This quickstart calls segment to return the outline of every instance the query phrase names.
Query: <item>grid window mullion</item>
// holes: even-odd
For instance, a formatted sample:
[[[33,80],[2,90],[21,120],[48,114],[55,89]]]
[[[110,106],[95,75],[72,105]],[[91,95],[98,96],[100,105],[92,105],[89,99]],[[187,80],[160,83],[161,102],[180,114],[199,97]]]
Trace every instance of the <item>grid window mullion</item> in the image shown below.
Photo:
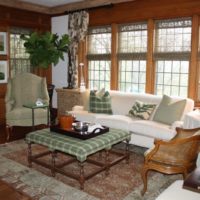
[[[160,20],[156,21],[155,39],[154,56],[155,61],[156,65],[156,76],[155,89],[155,93],[161,95],[166,94],[170,95],[174,95],[186,97],[187,95],[188,80],[189,70],[189,55],[191,51],[191,27],[192,23],[191,18],[182,18],[184,19]],[[163,68],[163,72],[160,71],[161,68]]]

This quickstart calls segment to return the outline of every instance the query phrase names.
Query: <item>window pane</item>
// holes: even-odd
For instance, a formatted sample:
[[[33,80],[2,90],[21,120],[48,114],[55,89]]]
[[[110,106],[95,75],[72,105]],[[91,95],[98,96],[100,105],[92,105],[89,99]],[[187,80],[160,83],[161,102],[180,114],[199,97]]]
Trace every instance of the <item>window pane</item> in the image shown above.
[[[20,33],[10,33],[10,61],[11,77],[13,77],[17,74],[19,73],[30,72],[32,71],[32,69],[30,65],[29,56],[29,54],[25,52],[24,41],[25,40],[20,39]]]
[[[146,55],[145,57],[147,50],[147,25],[144,21],[140,23],[128,24],[124,24],[119,26],[119,40],[118,49],[119,63],[118,86],[119,90],[123,91],[132,92],[138,92],[143,93],[145,92],[146,74]]]
[[[145,23],[134,23],[136,24],[120,25],[119,30],[119,48],[118,52],[120,53],[141,52],[146,52],[147,48],[147,24]]]
[[[136,92],[143,93],[145,92],[146,74],[146,67],[144,70],[144,62],[146,66],[146,61],[119,61],[119,89],[120,91],[131,92]],[[130,71],[129,70],[126,69],[135,69]],[[131,66],[133,67],[130,67],[130,63],[131,63]],[[142,71],[140,70],[141,68],[142,70]],[[129,67],[127,67],[128,65]]]
[[[189,66],[189,61],[187,61],[187,70],[186,67],[186,61],[173,61],[169,62],[157,61],[156,64],[156,83],[155,90],[156,94],[161,95],[165,94],[170,95],[180,96],[187,97],[188,79],[188,73],[181,73],[186,71],[188,72]],[[161,73],[163,72],[158,71],[158,66],[161,67],[161,64],[165,72],[165,68],[168,67],[169,63],[170,64],[171,65],[172,73]],[[180,69],[179,72],[175,73],[173,73],[174,71],[178,71],[173,68]],[[182,70],[182,66],[184,66],[184,70]],[[182,62],[183,62],[185,63],[183,64]]]
[[[164,20],[160,20],[156,21],[156,38],[155,51],[158,52],[179,52],[186,51],[186,52],[191,50],[191,27],[192,23],[191,19],[187,18],[189,19],[184,19]]]
[[[91,89],[100,90],[98,89],[104,88],[107,90],[111,89],[110,88],[110,71],[111,63],[110,59],[111,49],[111,28],[110,26],[107,26],[103,27],[94,27],[89,29],[88,38],[88,54],[87,52],[88,60],[88,87]]]
[[[154,57],[156,65],[156,76],[155,89],[155,93],[161,95],[165,94],[172,95],[187,97],[188,80],[189,66],[189,62],[191,47],[191,28],[192,22],[191,18],[183,18],[181,19],[160,20],[156,21],[155,40],[155,48]]]
[[[89,88],[92,89],[98,90],[102,88],[106,88],[104,89],[108,90],[110,89],[110,61],[89,61]]]
[[[88,38],[88,54],[110,54],[111,52],[111,28],[109,27],[101,27],[97,28],[90,28]]]

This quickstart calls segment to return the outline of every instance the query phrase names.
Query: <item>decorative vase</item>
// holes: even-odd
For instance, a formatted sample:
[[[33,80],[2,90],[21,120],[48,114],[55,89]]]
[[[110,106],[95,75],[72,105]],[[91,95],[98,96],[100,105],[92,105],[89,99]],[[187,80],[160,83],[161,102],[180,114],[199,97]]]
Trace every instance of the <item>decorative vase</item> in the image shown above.
[[[84,72],[83,70],[84,64],[82,63],[79,64],[80,68],[80,91],[85,91],[86,87],[85,88],[84,76],[84,74],[83,76]]]

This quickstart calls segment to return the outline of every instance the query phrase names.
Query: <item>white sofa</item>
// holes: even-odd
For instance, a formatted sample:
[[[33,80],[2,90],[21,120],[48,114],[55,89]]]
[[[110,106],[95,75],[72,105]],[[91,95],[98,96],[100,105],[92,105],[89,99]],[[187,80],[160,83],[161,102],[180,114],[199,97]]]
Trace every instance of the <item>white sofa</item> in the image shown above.
[[[89,102],[89,91],[86,91],[83,96],[84,96],[84,106],[75,106],[70,113],[74,114],[77,120],[97,123],[113,128],[121,129],[129,131],[132,133],[131,139],[130,143],[140,146],[149,148],[153,146],[154,140],[155,139],[169,140],[174,137],[176,133],[175,128],[178,126],[182,126],[185,114],[193,110],[194,106],[194,101],[190,99],[186,99],[186,104],[181,119],[181,121],[177,121],[170,125],[165,124],[158,122],[152,120],[156,110],[160,102],[161,102],[162,96],[158,96],[150,94],[144,94],[128,93],[116,91],[109,91],[111,98],[111,104],[113,113],[112,115],[106,114],[100,114],[92,113],[88,112]],[[128,116],[128,113],[131,108],[136,100],[157,105],[152,114],[149,120],[143,120],[136,118],[132,118]],[[184,99],[179,97],[172,97],[173,102]]]

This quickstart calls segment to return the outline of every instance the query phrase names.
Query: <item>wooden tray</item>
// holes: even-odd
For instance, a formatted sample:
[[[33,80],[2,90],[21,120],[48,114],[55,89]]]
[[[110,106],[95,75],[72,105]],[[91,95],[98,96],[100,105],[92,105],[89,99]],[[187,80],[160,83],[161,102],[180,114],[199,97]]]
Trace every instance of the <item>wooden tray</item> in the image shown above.
[[[99,129],[101,130],[97,133],[94,132],[98,129],[96,129],[92,132],[91,133],[87,132],[83,132],[75,131],[73,128],[69,129],[63,129],[59,127],[61,126],[57,125],[53,125],[55,126],[51,126],[50,129],[51,131],[62,134],[72,137],[78,138],[83,140],[92,138],[105,133],[109,131],[109,127],[103,126],[103,129]]]

